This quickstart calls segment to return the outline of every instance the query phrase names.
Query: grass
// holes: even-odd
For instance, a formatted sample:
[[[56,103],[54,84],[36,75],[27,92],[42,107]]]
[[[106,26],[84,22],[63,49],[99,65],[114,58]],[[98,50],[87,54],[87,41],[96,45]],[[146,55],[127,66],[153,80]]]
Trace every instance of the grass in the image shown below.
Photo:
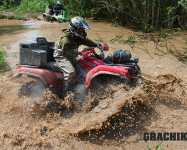
[[[28,15],[32,18],[37,18],[39,16],[36,14],[35,14]]]
[[[7,68],[8,66],[5,58],[6,56],[6,52],[2,50],[0,50],[0,74],[3,74]]]
[[[163,150],[162,147],[161,149],[159,145],[157,145],[155,149],[156,150]],[[148,147],[148,144],[147,146],[148,150],[152,150],[150,149],[152,148]]]
[[[119,43],[121,43],[122,39],[123,34],[122,36],[122,34],[118,34],[117,36],[116,34],[116,37],[110,40],[108,40],[112,43],[113,43],[117,41]]]
[[[7,18],[10,19],[14,19],[23,20],[27,20],[27,18],[20,16],[16,16],[18,15],[10,14],[12,15],[8,15]]]
[[[13,14],[20,15],[24,16],[23,15],[25,14],[23,12],[17,11]]]
[[[128,39],[121,41],[125,44],[127,43],[130,44],[135,44],[137,42],[134,36],[129,36]]]
[[[134,45],[137,41],[133,35],[128,37],[128,39],[122,39],[123,35],[122,34],[118,34],[117,36],[116,34],[116,37],[110,40],[108,40],[112,43],[116,42],[121,43]]]

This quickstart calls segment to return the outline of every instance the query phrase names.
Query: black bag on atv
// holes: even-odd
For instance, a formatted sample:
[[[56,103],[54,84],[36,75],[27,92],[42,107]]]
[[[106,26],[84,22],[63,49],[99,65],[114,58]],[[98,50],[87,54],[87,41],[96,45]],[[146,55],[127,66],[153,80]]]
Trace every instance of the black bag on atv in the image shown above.
[[[131,54],[130,51],[126,50],[118,49],[119,50],[114,50],[113,55],[113,63],[116,64],[121,64],[129,62],[131,58]]]

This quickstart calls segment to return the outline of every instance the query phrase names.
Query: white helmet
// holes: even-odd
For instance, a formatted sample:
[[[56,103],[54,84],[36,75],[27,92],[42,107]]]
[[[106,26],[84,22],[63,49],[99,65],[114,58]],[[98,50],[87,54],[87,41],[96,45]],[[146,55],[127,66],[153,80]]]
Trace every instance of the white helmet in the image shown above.
[[[70,24],[70,31],[75,34],[75,35],[80,37],[81,38],[85,39],[87,35],[87,34],[84,29],[91,29],[90,25],[86,22],[86,20],[81,17],[75,17],[71,19]]]
[[[61,5],[61,2],[59,1],[57,1],[56,4]]]

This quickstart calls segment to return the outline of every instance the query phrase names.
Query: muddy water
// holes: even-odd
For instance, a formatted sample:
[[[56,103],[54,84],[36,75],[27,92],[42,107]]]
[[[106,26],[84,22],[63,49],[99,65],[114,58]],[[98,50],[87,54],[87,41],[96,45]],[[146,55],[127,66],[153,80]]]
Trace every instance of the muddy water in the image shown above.
[[[139,82],[141,83],[136,87],[132,87],[117,80],[111,80],[98,87],[101,89],[108,88],[112,89],[112,93],[107,92],[101,97],[95,95],[95,97],[88,97],[82,110],[77,107],[71,96],[64,101],[60,100],[48,91],[40,98],[32,100],[26,97],[20,98],[17,97],[17,91],[26,79],[20,80],[12,80],[11,77],[14,71],[14,66],[18,61],[18,56],[19,42],[31,37],[37,36],[44,37],[49,41],[57,41],[60,36],[60,29],[68,27],[68,23],[58,24],[60,23],[48,23],[41,21],[18,21],[0,20],[0,48],[6,49],[9,55],[7,60],[12,69],[7,75],[0,79],[0,134],[0,145],[1,149],[117,149],[121,150],[126,149],[148,149],[147,146],[153,149],[158,145],[164,149],[187,149],[186,142],[180,141],[151,141],[145,142],[143,139],[143,132],[186,132],[187,124],[187,118],[186,120],[187,111],[186,107],[187,99],[186,93],[187,69],[186,65],[178,61],[174,56],[167,54],[163,54],[155,48],[153,41],[146,41],[143,43],[139,38],[139,42],[132,47],[132,45],[115,42],[109,42],[121,34],[125,40],[133,34],[138,39],[137,34],[143,34],[125,29],[118,29],[106,22],[96,22],[92,20],[88,20],[89,24],[91,25],[92,29],[88,31],[88,36],[92,39],[99,42],[107,42],[110,47],[110,51],[106,54],[112,54],[112,50],[117,48],[128,49],[131,51],[133,56],[140,55],[140,64],[143,76]],[[179,50],[186,46],[183,40],[186,33],[181,33],[170,42]],[[168,51],[163,45],[159,45],[159,49],[163,51]],[[99,89],[93,83],[93,89]]]

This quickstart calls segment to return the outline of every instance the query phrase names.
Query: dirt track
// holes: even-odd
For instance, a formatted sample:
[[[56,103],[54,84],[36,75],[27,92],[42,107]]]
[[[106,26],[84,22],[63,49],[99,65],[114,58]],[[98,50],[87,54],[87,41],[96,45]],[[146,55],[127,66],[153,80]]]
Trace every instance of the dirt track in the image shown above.
[[[131,50],[132,56],[140,56],[140,61],[141,71],[144,77],[140,86],[134,88],[130,88],[123,84],[116,86],[111,85],[115,92],[114,94],[104,98],[92,111],[75,111],[64,109],[67,105],[60,101],[53,95],[46,93],[43,98],[32,100],[25,98],[17,98],[17,92],[24,80],[12,80],[11,77],[14,71],[14,67],[18,60],[18,56],[19,42],[34,36],[44,36],[50,41],[57,41],[60,36],[60,30],[65,27],[69,27],[67,23],[62,24],[56,23],[51,24],[41,21],[27,21],[29,22],[0,20],[0,29],[5,28],[6,32],[1,32],[0,37],[1,42],[0,47],[5,49],[7,44],[11,47],[7,50],[9,54],[8,61],[12,69],[8,74],[0,79],[0,100],[1,104],[0,109],[0,147],[3,149],[117,149],[148,149],[147,146],[153,149],[158,145],[165,150],[178,149],[182,150],[187,148],[186,141],[151,141],[145,142],[143,139],[143,132],[186,132],[187,125],[187,121],[186,117],[187,113],[186,105],[187,101],[186,93],[187,73],[187,66],[168,52],[168,50],[179,51],[186,55],[186,47],[185,40],[186,32],[169,32],[167,38],[159,38],[155,35],[146,36],[140,32],[136,32],[126,29],[118,29],[105,22],[97,22],[89,20],[92,29],[88,31],[89,38],[99,42],[107,42],[110,48],[106,55],[111,54],[113,50],[118,48]],[[124,44],[122,41],[127,39],[131,36],[135,37],[137,42],[135,44],[129,43]],[[127,105],[133,101],[142,101],[136,102],[132,105]]]

